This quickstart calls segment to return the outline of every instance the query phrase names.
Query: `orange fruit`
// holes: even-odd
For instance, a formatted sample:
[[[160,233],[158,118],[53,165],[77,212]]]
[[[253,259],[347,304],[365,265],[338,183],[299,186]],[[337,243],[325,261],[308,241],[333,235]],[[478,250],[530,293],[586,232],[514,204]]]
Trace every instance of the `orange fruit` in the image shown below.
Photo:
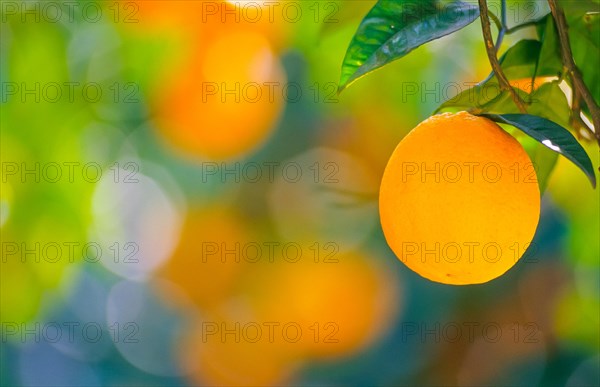
[[[381,183],[379,203],[381,223],[387,242],[398,258],[412,270],[424,277],[436,282],[458,285],[484,283],[500,276],[512,267],[522,255],[534,236],[540,215],[540,195],[536,175],[531,161],[522,146],[499,126],[486,118],[473,116],[465,112],[455,114],[447,113],[431,117],[420,124],[403,139],[394,151],[385,170]]]

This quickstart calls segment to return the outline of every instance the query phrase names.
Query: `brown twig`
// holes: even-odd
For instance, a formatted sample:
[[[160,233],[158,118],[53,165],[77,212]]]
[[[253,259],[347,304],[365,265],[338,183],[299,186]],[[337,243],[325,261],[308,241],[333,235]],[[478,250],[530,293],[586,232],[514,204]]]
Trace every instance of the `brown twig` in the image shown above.
[[[579,132],[581,131],[589,133],[594,139],[595,135],[594,130],[588,126],[586,122],[585,123],[581,117],[581,96],[577,89],[572,89],[572,100],[571,113],[572,111],[571,120],[571,125]],[[587,136],[583,136],[587,139],[591,139]]]
[[[522,113],[526,113],[525,103],[512,87],[509,82],[501,67],[497,56],[497,52],[493,40],[490,24],[489,14],[486,0],[479,0],[480,14],[482,29],[489,61],[495,74],[498,79],[501,90],[506,91],[510,93],[515,104]]]
[[[565,15],[562,9],[557,5],[556,0],[548,0],[551,11],[556,27],[558,33],[563,64],[568,72],[573,82],[574,93],[582,98],[589,110],[591,114],[594,127],[594,134],[600,146],[600,109],[593,97],[590,91],[583,80],[581,72],[577,67],[574,61],[570,42],[568,34],[568,26]]]

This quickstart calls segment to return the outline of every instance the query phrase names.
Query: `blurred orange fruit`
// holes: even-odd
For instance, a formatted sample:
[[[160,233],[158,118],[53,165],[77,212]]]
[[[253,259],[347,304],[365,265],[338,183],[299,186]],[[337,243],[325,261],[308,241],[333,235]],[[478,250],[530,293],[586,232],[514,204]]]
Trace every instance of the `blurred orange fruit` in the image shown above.
[[[209,318],[200,322],[188,333],[181,345],[182,363],[194,385],[245,386],[281,385],[287,383],[292,377],[297,364],[287,356],[279,336],[280,332],[274,330],[272,343],[269,339],[269,328],[259,322],[228,319],[213,319]]]
[[[349,355],[362,349],[386,331],[396,316],[399,306],[398,294],[400,290],[396,278],[391,275],[373,258],[357,253],[349,253],[339,256],[327,254],[332,262],[327,263],[323,261],[323,255],[318,263],[314,262],[314,254],[309,254],[309,247],[304,245],[302,258],[295,263],[280,263],[255,277],[254,294],[251,301],[257,318],[262,321],[272,321],[280,324],[279,328],[286,331],[284,335],[288,353],[296,353],[299,359],[310,357],[337,357]]]
[[[290,24],[273,8],[259,2],[195,1],[137,1],[139,23],[133,24],[142,26],[151,25],[151,30],[167,31],[178,36],[177,45],[182,51],[169,56],[182,57],[165,74],[150,95],[154,121],[164,139],[179,151],[192,158],[224,160],[242,157],[258,148],[268,137],[274,128],[281,113],[287,88],[284,71],[276,55],[276,50],[283,47]],[[120,8],[127,8],[132,4],[124,3]]]
[[[298,7],[297,3],[286,4],[286,1],[280,2],[258,1],[244,1],[234,0],[211,2],[204,2],[202,20],[206,30],[219,34],[228,31],[251,31],[259,33],[268,39],[272,47],[278,52],[283,49],[290,38],[295,19],[294,12],[303,12]]]
[[[145,33],[158,31],[162,33],[176,30],[192,36],[198,39],[197,44],[202,45],[205,40],[210,40],[221,33],[236,30],[251,30],[267,36],[272,46],[281,49],[289,37],[293,23],[287,15],[284,4],[277,2],[262,2],[226,1],[222,0],[210,1],[168,0],[121,0],[118,5],[114,4],[107,6],[107,14],[126,27],[137,28]]]
[[[387,242],[399,259],[415,272],[433,281],[455,285],[484,283],[502,275],[514,265],[522,255],[534,236],[540,215],[540,193],[534,168],[523,147],[511,136],[490,120],[462,112],[455,114],[447,113],[431,117],[420,124],[403,139],[393,153],[385,170],[381,184],[379,205],[381,222]]]
[[[108,8],[115,20],[122,23],[127,26],[142,28],[147,31],[149,29],[165,30],[174,28],[179,29],[190,29],[200,24],[202,12],[202,1],[174,0],[122,0],[117,4],[112,4]]]
[[[180,241],[172,256],[159,273],[160,276],[178,285],[189,297],[194,304],[201,308],[211,308],[218,304],[231,295],[231,290],[236,280],[242,272],[246,261],[242,257],[243,249],[249,244],[252,239],[240,220],[229,210],[215,208],[207,211],[194,211],[189,214],[180,236]]]
[[[172,74],[171,79],[166,81],[154,97],[155,121],[162,135],[177,148],[192,156],[211,159],[229,159],[242,156],[254,150],[266,140],[274,128],[283,106],[284,73],[267,40],[263,35],[252,31],[225,32],[206,43],[181,70]]]

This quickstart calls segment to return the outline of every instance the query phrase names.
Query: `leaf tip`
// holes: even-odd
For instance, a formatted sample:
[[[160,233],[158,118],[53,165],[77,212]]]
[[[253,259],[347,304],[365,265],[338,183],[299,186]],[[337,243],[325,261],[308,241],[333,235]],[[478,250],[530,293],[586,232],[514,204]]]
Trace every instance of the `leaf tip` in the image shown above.
[[[353,76],[349,77],[345,77],[341,79],[338,85],[337,93],[338,95],[340,94],[355,82],[358,78]]]

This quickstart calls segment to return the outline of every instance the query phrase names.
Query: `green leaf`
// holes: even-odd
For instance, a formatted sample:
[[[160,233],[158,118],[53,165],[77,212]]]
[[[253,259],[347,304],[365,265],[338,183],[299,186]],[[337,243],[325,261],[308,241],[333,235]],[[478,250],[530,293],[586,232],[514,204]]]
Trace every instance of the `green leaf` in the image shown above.
[[[570,132],[561,126],[551,121],[544,118],[527,114],[482,114],[481,116],[488,118],[496,122],[514,126],[550,149],[564,156],[571,161],[583,171],[589,179],[595,189],[596,183],[596,178],[594,169],[591,161],[584,149]]]
[[[562,69],[562,63],[560,57],[560,52],[556,52],[557,57],[555,61],[550,61],[547,63],[540,63],[544,54],[544,48],[545,42],[541,42],[536,40],[525,39],[519,41],[507,50],[505,54],[500,59],[500,64],[506,75],[509,79],[517,79],[537,77],[555,76],[559,74]],[[539,22],[545,24],[544,20]]]
[[[535,40],[525,39],[518,42],[507,50],[505,54],[500,59],[500,63],[503,70],[508,79],[513,79],[530,78],[534,76],[536,66],[540,53],[542,45],[540,41]],[[553,74],[543,74],[546,75],[555,75]]]
[[[538,29],[538,34],[542,43],[538,63],[538,74],[556,75],[560,75],[563,67],[561,54],[558,35],[555,26],[554,21],[551,15],[548,15],[541,20]]]
[[[579,17],[586,13],[596,13],[600,12],[600,0],[576,0],[578,1],[570,0],[558,0],[559,4],[564,10],[567,17],[576,16],[574,17]]]
[[[542,85],[531,94],[531,104],[527,110],[529,114],[542,117],[564,127],[569,127],[571,111],[566,97],[564,93],[561,89],[558,81],[554,81]],[[512,113],[518,113],[516,110]],[[502,112],[506,113],[510,112]]]
[[[458,1],[446,2],[435,0],[379,0],[362,21],[347,50],[342,66],[342,72],[339,84],[339,92],[344,89],[357,79],[393,61],[401,58],[421,45],[459,30],[477,19],[479,15],[479,8],[475,5]]]
[[[498,84],[496,80],[477,85],[464,91],[442,103],[434,112],[434,115],[442,111],[451,110],[464,110],[480,112],[484,112],[488,111],[486,107],[494,105],[507,96],[501,94]]]
[[[551,150],[534,139],[526,135],[515,136],[524,148],[531,160],[534,166],[536,172],[540,193],[543,194],[547,187],[550,176],[556,165],[558,160],[558,153]],[[519,131],[515,127],[513,131]]]
[[[564,127],[570,127],[570,108],[566,97],[560,87],[558,81],[543,84],[529,95],[518,89],[515,89],[522,99],[528,102],[527,109],[528,114],[544,118],[557,124]],[[521,114],[514,102],[511,96],[508,92],[503,92],[503,97],[489,103],[485,107],[485,113],[494,114]]]
[[[543,84],[529,95],[519,89],[515,89],[519,94],[523,100],[527,101],[527,113],[536,116],[542,117],[564,127],[570,127],[570,117],[571,111],[566,97],[560,87],[558,81],[554,81]],[[512,98],[508,92],[503,92],[502,97],[485,105],[485,113],[496,114],[516,114],[520,113]]]

